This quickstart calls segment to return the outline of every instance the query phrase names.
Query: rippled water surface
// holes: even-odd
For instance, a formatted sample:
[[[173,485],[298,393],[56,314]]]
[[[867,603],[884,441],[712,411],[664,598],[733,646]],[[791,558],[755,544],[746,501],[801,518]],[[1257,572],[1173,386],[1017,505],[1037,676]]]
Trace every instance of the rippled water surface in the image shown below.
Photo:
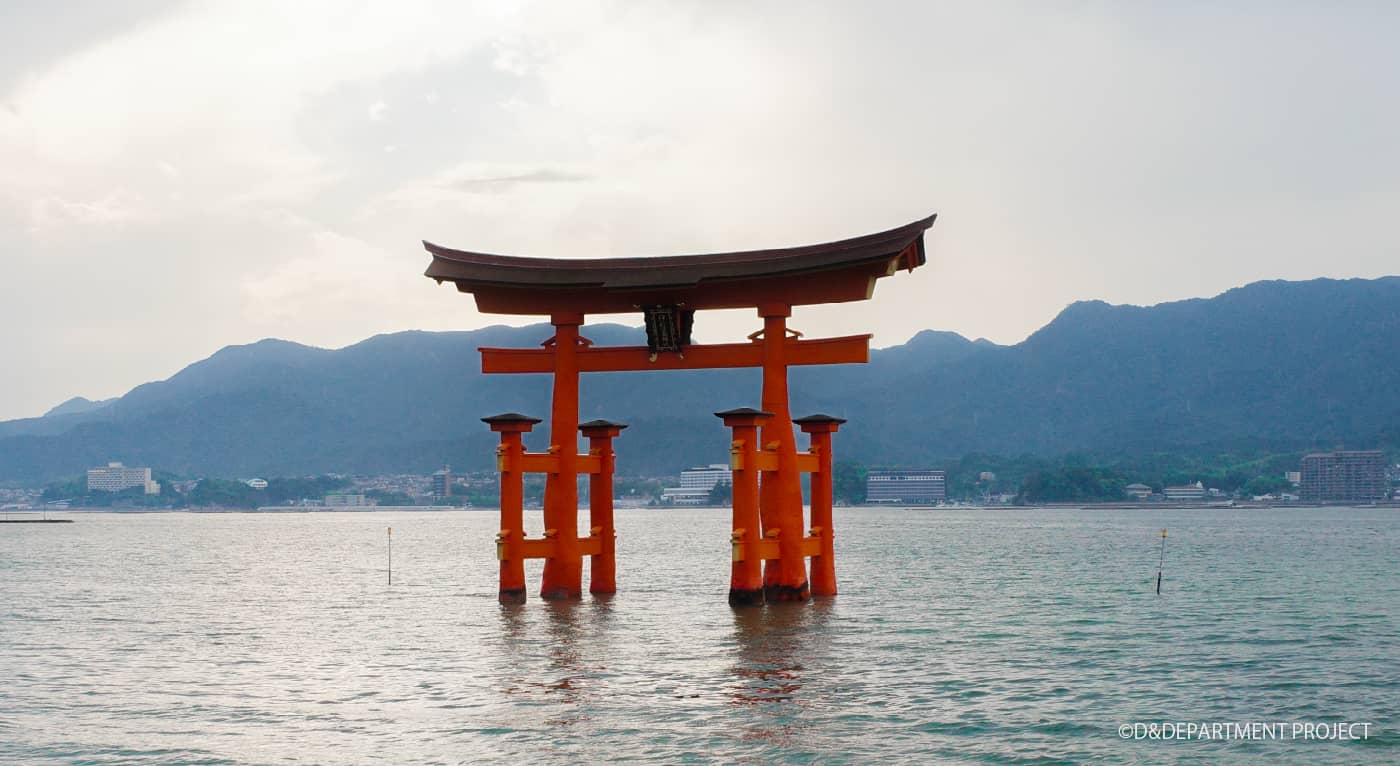
[[[503,763],[627,761],[673,763],[1400,763],[1400,512],[1384,509],[1253,511],[957,510],[837,509],[839,598],[802,605],[732,611],[727,605],[728,519],[725,510],[619,512],[619,595],[505,608],[495,602],[494,513],[346,514],[75,514],[76,524],[0,526],[0,763]],[[1359,742],[1124,741],[1116,732],[1133,721],[1371,721],[1370,738]],[[1163,594],[1153,594],[1162,526],[1169,527]],[[386,585],[386,531],[393,525],[394,584]]]

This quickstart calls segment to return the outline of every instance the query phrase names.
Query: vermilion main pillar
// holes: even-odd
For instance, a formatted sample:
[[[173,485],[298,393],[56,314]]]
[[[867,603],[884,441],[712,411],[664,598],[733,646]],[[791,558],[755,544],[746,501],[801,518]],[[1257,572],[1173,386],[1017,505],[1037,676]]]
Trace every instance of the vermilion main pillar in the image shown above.
[[[760,489],[760,510],[766,535],[777,529],[780,558],[767,564],[764,577],[765,598],[768,602],[805,600],[809,593],[806,565],[801,550],[803,531],[802,491],[789,405],[785,348],[788,343],[786,321],[791,312],[791,306],[780,304],[764,304],[757,309],[764,320],[763,359],[762,408],[774,416],[762,425],[760,437],[764,447],[776,447],[778,469],[763,472]]]
[[[557,456],[557,470],[547,474],[544,498],[545,535],[554,539],[554,555],[545,561],[540,597],[554,600],[582,597],[582,560],[578,539],[577,450],[579,373],[577,359],[580,326],[584,316],[576,313],[556,313],[550,317],[556,331],[552,341],[554,357],[554,379],[550,425],[550,452]]]

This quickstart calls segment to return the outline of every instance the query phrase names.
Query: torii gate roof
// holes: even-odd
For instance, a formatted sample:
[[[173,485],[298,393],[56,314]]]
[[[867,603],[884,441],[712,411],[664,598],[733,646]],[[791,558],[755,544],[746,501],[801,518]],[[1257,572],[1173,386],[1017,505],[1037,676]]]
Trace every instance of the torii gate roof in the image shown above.
[[[803,305],[864,300],[872,296],[875,280],[903,268],[912,269],[926,263],[923,234],[934,223],[935,214],[894,229],[835,242],[788,248],[714,254],[600,259],[537,258],[496,255],[451,249],[423,241],[433,260],[424,274],[440,282],[453,282],[459,291],[474,294],[479,310],[488,313],[543,315],[566,312],[586,314],[634,312],[642,305],[679,305],[689,309],[743,308],[775,303]]]

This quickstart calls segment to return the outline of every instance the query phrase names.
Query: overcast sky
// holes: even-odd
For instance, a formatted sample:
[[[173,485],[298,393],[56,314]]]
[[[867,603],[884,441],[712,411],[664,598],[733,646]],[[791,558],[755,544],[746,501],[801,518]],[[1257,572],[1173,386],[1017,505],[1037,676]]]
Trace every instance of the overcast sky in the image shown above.
[[[798,309],[792,325],[810,335],[874,331],[878,347],[898,344],[925,327],[1016,343],[1078,298],[1140,304],[1211,295],[1257,279],[1374,276],[1400,272],[1400,3],[1045,2],[1007,3],[491,2],[19,2],[0,3],[0,418],[34,416],[75,394],[101,399],[168,375],[224,346],[275,337],[335,348],[383,331],[463,329],[528,319],[478,315],[470,298],[420,276],[429,259],[418,240],[507,254],[592,257],[667,254],[796,245],[883,230],[937,211],[926,268],[882,281],[872,304]],[[736,340],[760,324],[748,311],[699,317],[696,332],[703,341]]]

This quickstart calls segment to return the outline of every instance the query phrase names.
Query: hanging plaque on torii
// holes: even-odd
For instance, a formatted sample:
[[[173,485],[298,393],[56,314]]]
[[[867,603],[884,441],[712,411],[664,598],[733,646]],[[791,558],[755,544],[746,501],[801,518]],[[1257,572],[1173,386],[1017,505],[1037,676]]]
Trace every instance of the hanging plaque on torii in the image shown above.
[[[798,600],[836,593],[832,539],[831,435],[845,420],[821,414],[793,420],[788,404],[787,367],[868,362],[870,334],[808,340],[786,326],[793,306],[861,301],[872,297],[876,280],[926,263],[923,235],[936,219],[931,216],[892,230],[836,242],[792,248],[705,255],[602,259],[523,258],[462,251],[423,242],[433,259],[425,275],[473,295],[480,312],[548,316],[555,334],[536,349],[481,348],[483,373],[551,373],[554,377],[547,452],[525,453],[520,436],[541,420],[512,412],[482,419],[502,436],[496,463],[501,476],[501,529],[496,539],[502,603],[525,601],[524,559],[545,558],[540,596],[546,599],[578,598],[582,593],[582,556],[592,556],[590,591],[598,594],[616,591],[612,507],[613,439],[627,426],[607,421],[577,422],[580,373],[656,370],[758,367],[763,370],[760,410],[744,408],[715,413],[732,429],[731,458],[733,497],[731,605]],[[764,325],[743,343],[693,344],[691,336],[696,310],[755,308]],[[598,347],[578,333],[588,314],[641,313],[648,334],[646,347]],[[530,540],[523,531],[523,473],[545,472],[544,536]],[[590,534],[579,538],[577,475],[590,476]],[[811,524],[805,528],[800,473],[811,473]],[[793,423],[810,436],[809,450],[798,453]],[[589,439],[588,453],[578,454],[576,431]],[[813,559],[810,582],[805,559]]]

